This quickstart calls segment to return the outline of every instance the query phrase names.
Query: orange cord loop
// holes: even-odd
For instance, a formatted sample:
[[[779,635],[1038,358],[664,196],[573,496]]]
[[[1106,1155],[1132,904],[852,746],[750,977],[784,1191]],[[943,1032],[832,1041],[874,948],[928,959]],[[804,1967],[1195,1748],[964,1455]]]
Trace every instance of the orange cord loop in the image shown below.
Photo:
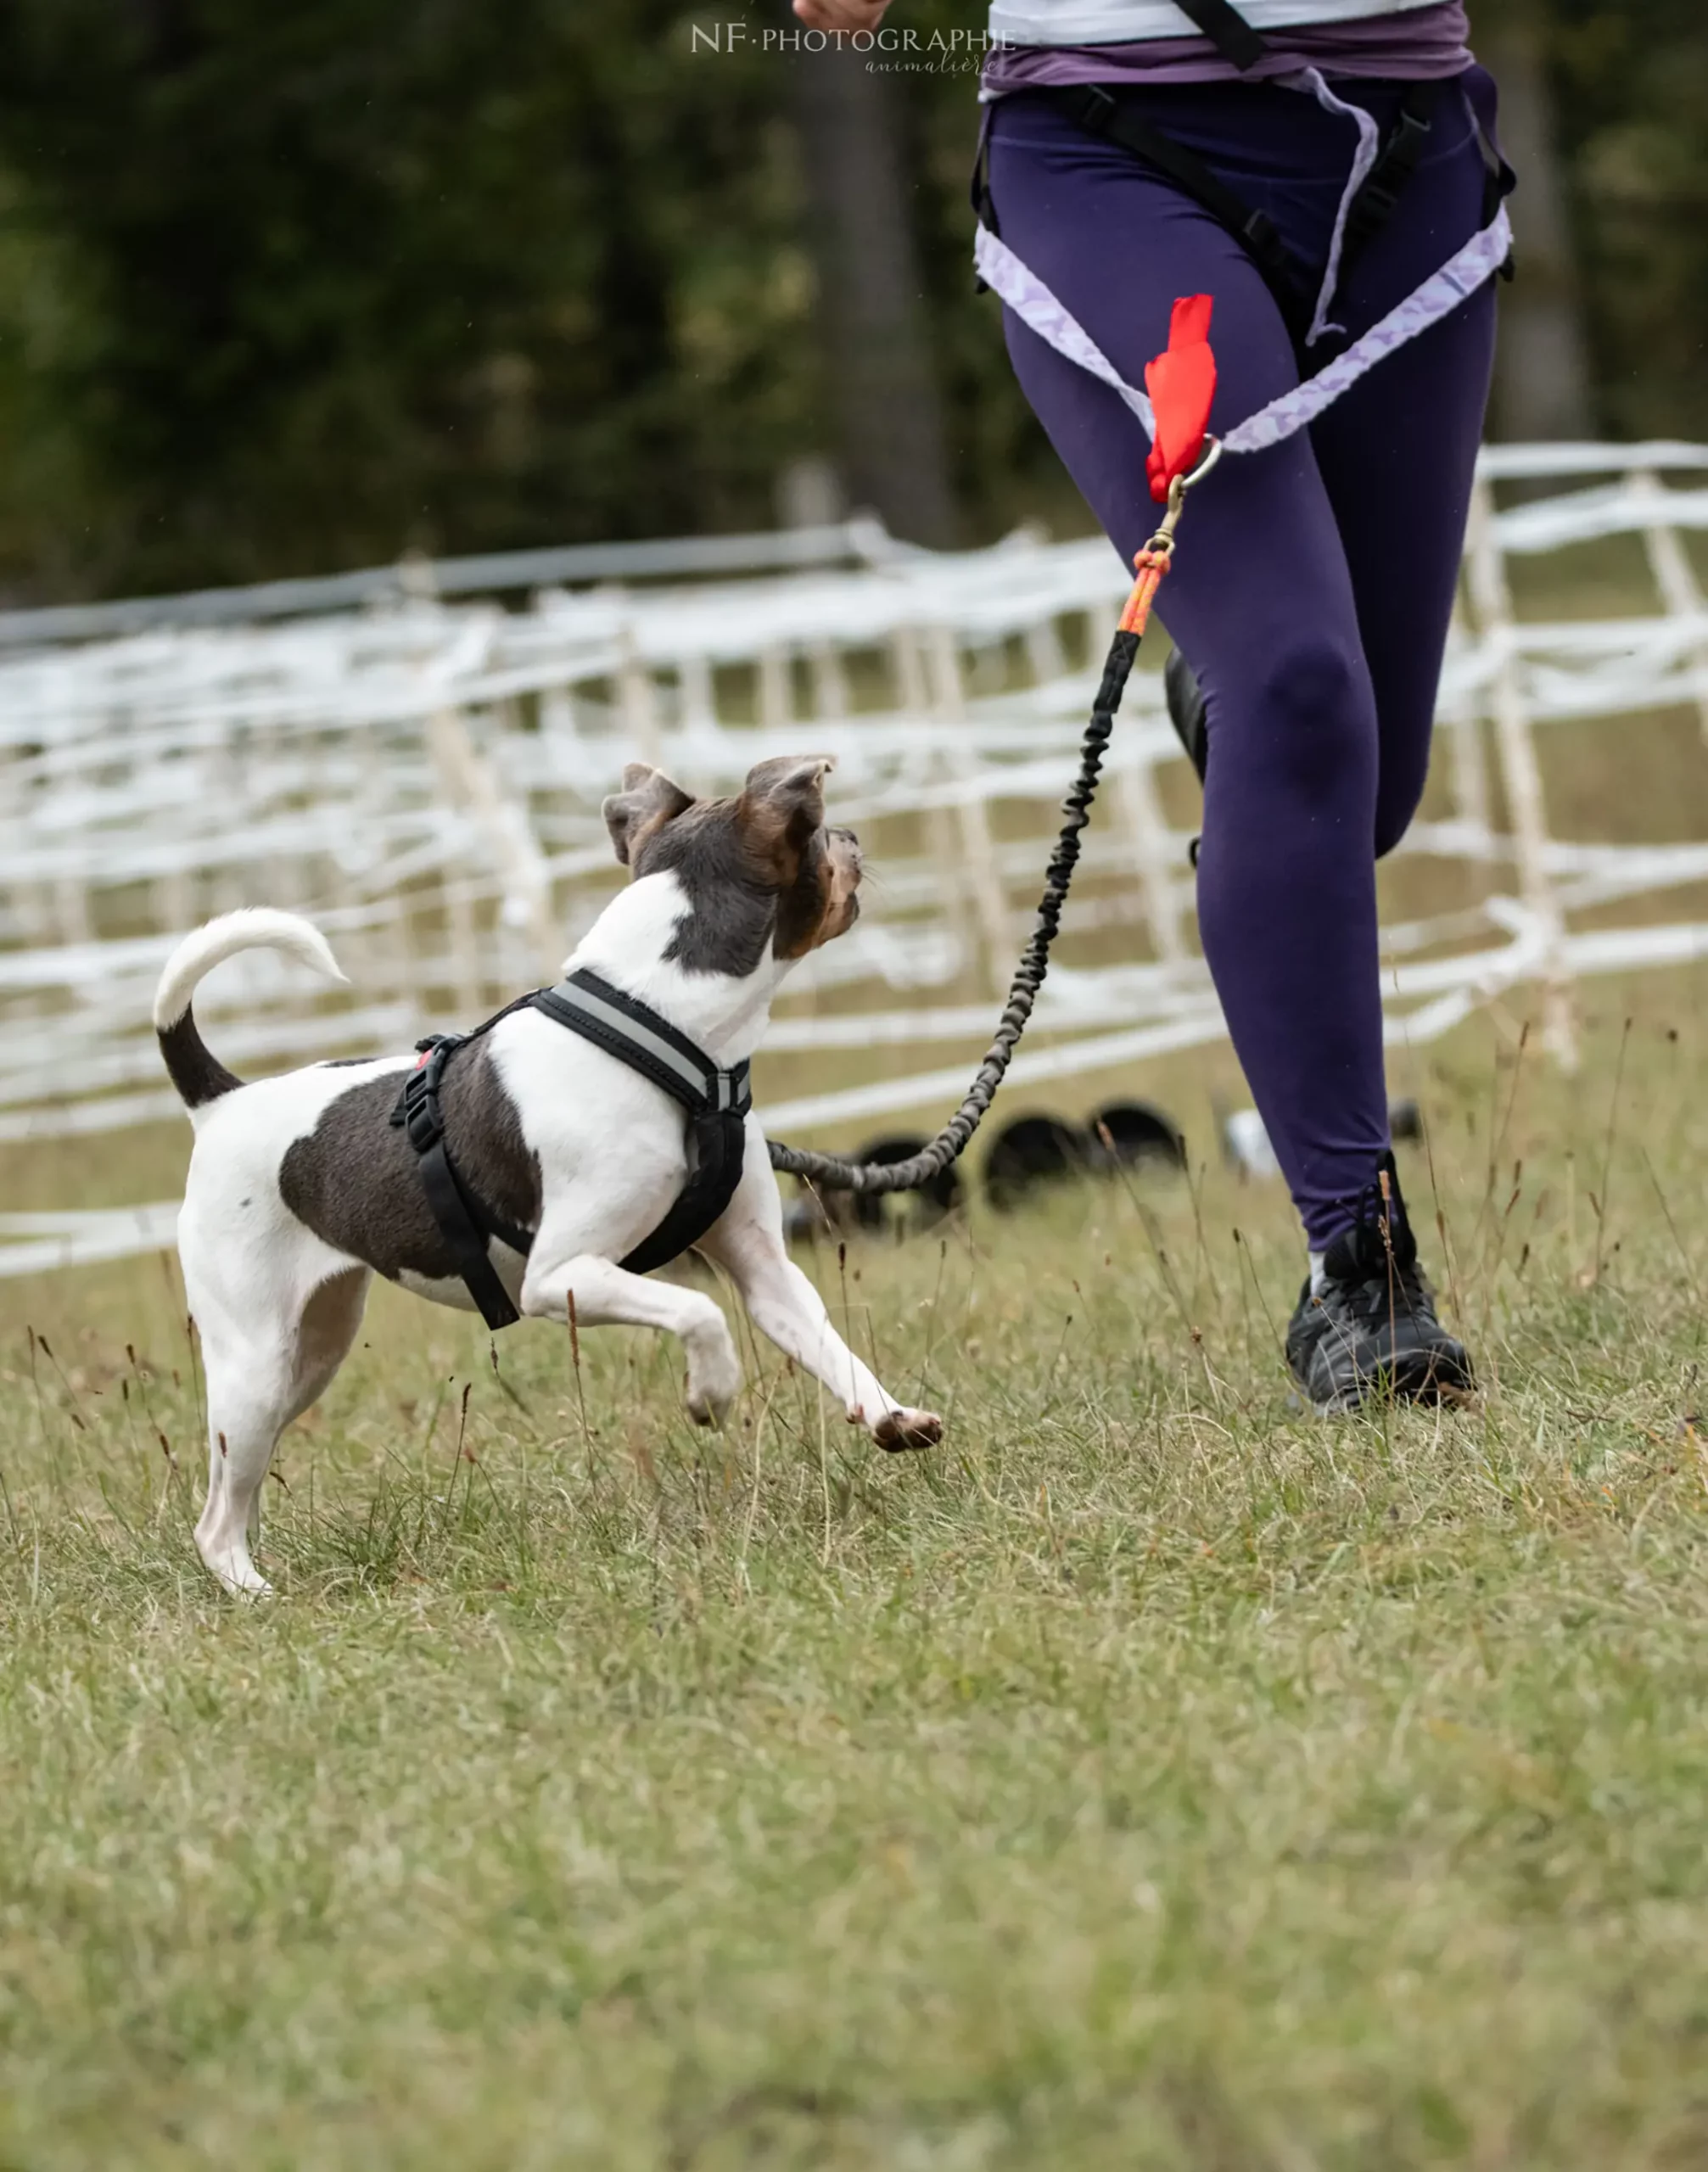
[[[1223,454],[1219,439],[1206,439],[1201,457],[1190,473],[1174,474],[1168,485],[1164,517],[1158,529],[1142,550],[1136,554],[1134,562],[1138,576],[1119,622],[1120,630],[1143,635],[1162,580],[1170,570],[1176,529],[1184,507],[1186,491],[1212,471]]]
[[[1170,569],[1172,548],[1159,550],[1149,545],[1135,555],[1134,564],[1139,574],[1119,621],[1120,630],[1143,635],[1154,601],[1162,581]]]

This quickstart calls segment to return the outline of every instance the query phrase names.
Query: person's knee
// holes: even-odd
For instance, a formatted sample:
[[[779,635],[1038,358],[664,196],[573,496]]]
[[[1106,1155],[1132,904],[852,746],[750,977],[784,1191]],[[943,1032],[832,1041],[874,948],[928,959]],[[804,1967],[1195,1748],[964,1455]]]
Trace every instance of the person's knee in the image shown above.
[[[1257,679],[1240,706],[1248,707],[1246,739],[1256,774],[1268,776],[1274,790],[1295,803],[1319,809],[1365,795],[1374,777],[1375,714],[1369,677],[1361,657],[1330,635],[1302,627],[1271,646],[1262,658]],[[1213,764],[1216,737],[1213,717],[1210,732]]]

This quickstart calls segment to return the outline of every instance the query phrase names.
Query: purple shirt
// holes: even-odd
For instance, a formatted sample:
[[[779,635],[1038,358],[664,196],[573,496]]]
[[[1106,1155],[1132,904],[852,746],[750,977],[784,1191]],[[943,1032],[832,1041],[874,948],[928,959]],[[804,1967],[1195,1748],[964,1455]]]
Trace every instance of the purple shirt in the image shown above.
[[[1244,76],[1219,55],[1207,37],[1193,36],[1078,47],[1005,46],[991,49],[983,65],[980,96],[986,102],[1025,89],[1086,83],[1190,83],[1263,80],[1314,65],[1328,76],[1420,81],[1453,77],[1474,64],[1467,43],[1469,27],[1463,0],[1439,0],[1439,3],[1383,17],[1278,30],[1266,34],[1268,53]]]

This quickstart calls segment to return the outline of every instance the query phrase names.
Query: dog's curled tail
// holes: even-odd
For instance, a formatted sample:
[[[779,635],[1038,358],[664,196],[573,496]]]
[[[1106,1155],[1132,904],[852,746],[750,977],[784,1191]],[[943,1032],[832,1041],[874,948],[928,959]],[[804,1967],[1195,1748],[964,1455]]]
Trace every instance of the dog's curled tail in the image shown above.
[[[345,982],[324,936],[307,920],[282,910],[256,908],[237,910],[211,921],[184,938],[167,961],[155,993],[153,1016],[162,1056],[172,1083],[191,1111],[241,1086],[243,1082],[217,1061],[202,1040],[190,1005],[193,991],[204,975],[225,960],[251,948],[282,949],[333,981]]]

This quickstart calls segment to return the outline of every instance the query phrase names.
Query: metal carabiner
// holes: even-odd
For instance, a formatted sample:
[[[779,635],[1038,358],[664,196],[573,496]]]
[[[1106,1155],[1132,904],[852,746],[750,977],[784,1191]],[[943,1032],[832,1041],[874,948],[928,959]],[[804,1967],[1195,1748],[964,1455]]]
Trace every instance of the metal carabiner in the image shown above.
[[[1219,462],[1224,449],[1220,439],[1206,435],[1204,452],[1190,473],[1177,473],[1169,483],[1164,514],[1158,529],[1145,546],[1147,552],[1167,555],[1172,552],[1175,529],[1184,507],[1186,493],[1206,478]]]
[[[1178,479],[1183,491],[1189,490],[1207,478],[1215,468],[1223,456],[1224,449],[1222,440],[1207,433],[1204,441],[1204,448],[1198,463],[1190,474]]]
[[[1173,529],[1179,517],[1186,493],[1209,475],[1218,463],[1224,451],[1221,439],[1207,435],[1202,452],[1197,464],[1190,473],[1176,474],[1169,484],[1163,531],[1172,539]],[[1157,547],[1154,540],[1151,547]]]

